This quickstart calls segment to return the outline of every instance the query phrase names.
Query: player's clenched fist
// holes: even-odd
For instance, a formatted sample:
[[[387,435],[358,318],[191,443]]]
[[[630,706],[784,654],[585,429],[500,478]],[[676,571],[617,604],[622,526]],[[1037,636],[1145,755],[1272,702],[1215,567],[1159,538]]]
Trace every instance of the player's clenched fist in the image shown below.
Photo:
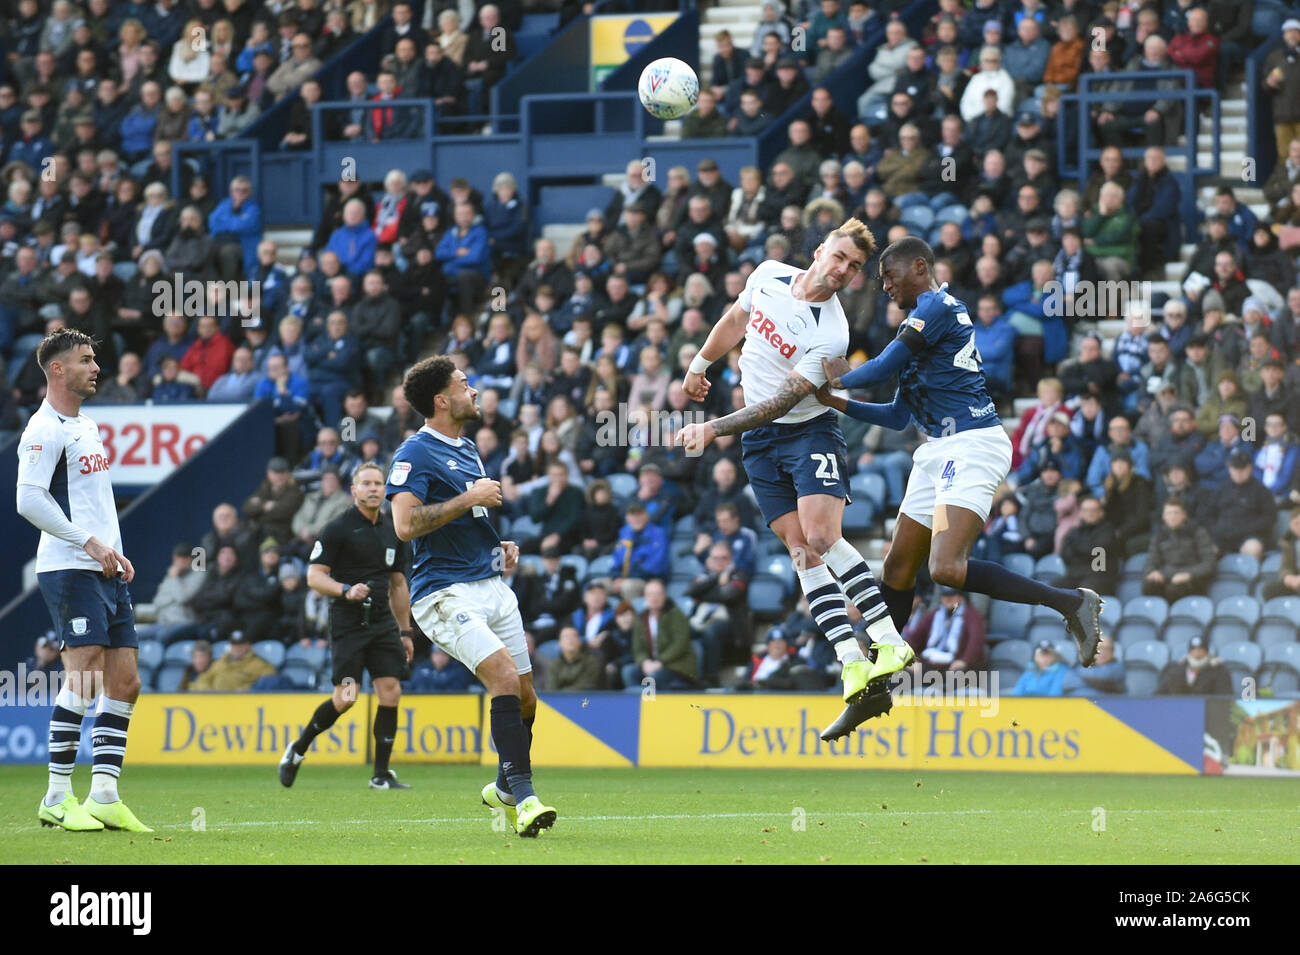
[[[509,574],[517,565],[520,552],[516,542],[507,540],[503,540],[501,544],[504,560],[503,572]]]
[[[688,456],[699,456],[716,436],[713,426],[711,422],[705,422],[685,425],[678,433],[678,439],[682,444]]]
[[[711,385],[706,376],[688,371],[683,382],[683,390],[688,397],[696,401],[703,401],[708,395]]]
[[[823,370],[831,388],[841,388],[841,378],[851,370],[851,366],[846,357],[841,356],[836,358],[822,359]]]
[[[488,478],[479,478],[467,493],[472,505],[476,506],[495,507],[500,506],[503,500],[501,486],[498,481]]]

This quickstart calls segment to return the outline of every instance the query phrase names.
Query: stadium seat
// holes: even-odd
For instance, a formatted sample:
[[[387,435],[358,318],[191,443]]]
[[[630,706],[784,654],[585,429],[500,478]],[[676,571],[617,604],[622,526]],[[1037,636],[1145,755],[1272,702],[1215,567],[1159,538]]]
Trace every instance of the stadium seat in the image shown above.
[[[497,515],[496,520],[499,536],[504,540],[513,539],[511,532],[512,524],[509,518],[504,515]]]
[[[1029,577],[1034,576],[1034,561],[1030,555],[1023,553],[1013,553],[1002,556],[1002,563],[1008,570],[1019,575]]]
[[[533,521],[528,516],[520,516],[512,521],[512,534],[517,541],[526,539],[532,537],[540,537],[542,533],[542,526]]]
[[[875,510],[871,502],[860,498],[855,500],[845,508],[843,516],[843,531],[847,534],[865,534],[870,531],[873,525]]]
[[[684,533],[694,535],[696,531],[694,518],[692,514],[688,514],[679,518],[674,522],[673,529],[673,534]]]
[[[183,665],[172,663],[167,663],[158,670],[153,680],[154,692],[161,693],[171,693],[178,692],[180,685],[188,664]]]
[[[1135,575],[1141,578],[1148,554],[1144,552],[1129,556],[1124,562],[1122,570],[1124,575]]]
[[[138,665],[140,669],[155,670],[163,663],[165,649],[160,642],[152,640],[140,641],[138,653]]]
[[[1065,576],[1066,568],[1063,560],[1058,554],[1047,554],[1038,560],[1031,575],[1036,579],[1047,582]]]
[[[552,639],[537,645],[535,651],[535,655],[544,660],[549,662],[553,661],[559,657],[561,652],[560,647],[560,643],[558,639]]]
[[[797,576],[790,558],[787,554],[771,556],[759,562],[758,571],[766,576],[771,576],[781,580],[786,590],[787,595],[793,595],[797,588]]]
[[[1272,645],[1264,653],[1264,665],[1261,669],[1261,687],[1266,683],[1275,695],[1300,693],[1300,643]]]
[[[850,479],[850,494],[855,499],[864,498],[871,501],[877,511],[883,509],[886,503],[887,493],[887,486],[883,477],[875,473],[860,473],[853,475]]]
[[[230,648],[230,640],[220,640],[212,645],[212,660],[218,660],[224,657],[228,652]]]
[[[1135,696],[1149,696],[1154,694],[1158,684],[1160,673],[1169,662],[1170,656],[1168,647],[1158,641],[1148,640],[1126,645],[1124,649],[1125,661],[1125,682],[1128,695]]]
[[[313,647],[304,647],[297,644],[287,649],[285,660],[285,668],[298,665],[308,667],[315,673],[320,671],[324,665],[326,656],[326,650]]]
[[[1021,638],[1028,628],[1030,617],[1030,605],[1024,604],[1012,603],[995,599],[990,605],[989,626],[990,639]]]
[[[596,557],[589,563],[587,572],[589,580],[591,578],[608,577],[613,575],[613,557],[610,553]]]
[[[518,404],[515,399],[505,398],[501,398],[498,404],[498,412],[505,419],[510,420],[515,418],[518,410]]]
[[[786,591],[783,582],[778,578],[760,574],[750,582],[748,593],[749,607],[754,614],[760,617],[777,617],[784,616],[786,612]]]
[[[1296,642],[1300,637],[1300,625],[1294,623],[1265,618],[1260,620],[1256,627],[1252,636],[1253,641],[1266,651],[1271,646]]]
[[[1211,623],[1210,636],[1211,648],[1214,649],[1227,643],[1249,641],[1252,633],[1261,616],[1260,606],[1252,596],[1233,596],[1220,601],[1216,606],[1215,616]]]
[[[1059,623],[1061,620],[1060,614],[1050,606],[1041,605],[1033,605],[1031,609],[1031,622],[1036,622],[1040,620],[1050,620]]]
[[[1260,575],[1261,579],[1276,577],[1280,571],[1281,565],[1281,553],[1278,551],[1271,551],[1266,554],[1260,568]]]
[[[637,479],[634,475],[619,472],[609,475],[606,479],[617,502],[622,503],[636,495],[639,486]]]
[[[284,644],[277,640],[268,639],[257,642],[253,647],[255,654],[278,670],[283,665],[286,654],[286,648]]]
[[[1209,588],[1209,597],[1215,604],[1232,597],[1245,596],[1249,597],[1251,593],[1251,586],[1239,578],[1232,576],[1212,581]]]
[[[1242,678],[1254,678],[1263,661],[1264,653],[1258,645],[1245,641],[1221,645],[1215,653],[1229,669],[1233,677],[1234,693],[1242,688]]]
[[[1103,605],[1099,616],[1104,633],[1112,636],[1122,617],[1124,603],[1118,596],[1103,595]]]
[[[997,667],[995,671],[998,681],[998,691],[1001,693],[1009,692],[1016,684],[1023,673],[1025,669],[1008,664],[1004,664]]]
[[[1262,621],[1276,620],[1282,622],[1292,622],[1300,630],[1300,596],[1280,596],[1268,600],[1262,607],[1261,617]]]
[[[171,644],[166,648],[163,660],[164,664],[179,663],[187,666],[191,661],[191,653],[195,640],[181,640]]]
[[[1058,637],[1052,640],[1058,654],[1065,663],[1071,667],[1077,666],[1078,662],[1078,648],[1073,638],[1065,637]]]
[[[1125,602],[1123,615],[1114,633],[1114,638],[1117,643],[1129,644],[1149,640],[1157,640],[1168,613],[1168,603],[1161,597],[1146,596],[1136,598]]]
[[[280,673],[300,689],[309,690],[317,689],[317,670],[304,662],[291,660],[285,664]]]
[[[1259,561],[1251,555],[1237,553],[1227,554],[1220,558],[1216,575],[1216,580],[1230,579],[1238,579],[1245,582],[1249,587],[1259,578],[1261,570]]]
[[[1001,641],[990,649],[990,665],[995,668],[1001,670],[1004,666],[1009,665],[1023,671],[1029,668],[1032,664],[1032,646],[1028,641],[1023,639],[1014,638]]]
[[[705,566],[695,557],[691,553],[686,554],[672,559],[670,567],[670,574],[672,578],[682,577],[691,579],[706,572]]]
[[[693,536],[687,537],[688,536],[678,537],[674,536],[670,541],[670,552],[674,560],[680,557],[684,557],[693,555],[695,541]]]
[[[1138,579],[1124,578],[1119,584],[1117,589],[1119,599],[1126,604],[1131,601],[1142,597],[1142,581]]]
[[[520,571],[541,575],[545,572],[542,558],[536,554],[524,554],[519,556],[519,563]]]
[[[1054,641],[1063,635],[1064,628],[1059,615],[1054,615],[1056,619],[1046,619],[1042,618],[1031,620],[1025,639],[1033,646],[1044,639]]]
[[[579,581],[585,579],[588,569],[588,562],[586,558],[578,554],[565,554],[560,559],[561,566],[570,566],[574,568],[576,572],[576,576]]]

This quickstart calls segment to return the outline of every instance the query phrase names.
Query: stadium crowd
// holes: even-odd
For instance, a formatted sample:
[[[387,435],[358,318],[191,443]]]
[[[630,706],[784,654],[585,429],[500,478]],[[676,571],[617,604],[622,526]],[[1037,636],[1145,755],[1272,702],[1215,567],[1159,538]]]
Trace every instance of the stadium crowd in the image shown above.
[[[689,459],[672,440],[688,414],[722,415],[743,404],[736,352],[717,364],[703,410],[681,392],[681,375],[753,268],[766,257],[805,265],[824,236],[851,214],[868,224],[880,248],[910,232],[933,243],[940,279],[971,308],[984,375],[1008,418],[1016,396],[1038,395],[1014,432],[1015,468],[980,546],[992,558],[1060,556],[1066,578],[1114,594],[1125,559],[1146,552],[1141,593],[1168,598],[1208,593],[1221,555],[1283,553],[1267,596],[1299,595],[1300,305],[1295,246],[1300,243],[1300,128],[1274,96],[1281,159],[1264,187],[1270,213],[1261,220],[1224,184],[1195,235],[1182,233],[1179,184],[1165,160],[1184,128],[1179,100],[1109,104],[1091,116],[1104,153],[1082,190],[1056,182],[1055,127],[1061,99],[1087,73],[1111,74],[1101,88],[1165,90],[1143,72],[1191,68],[1201,88],[1224,88],[1249,52],[1251,3],[1135,5],[945,0],[915,37],[896,16],[900,3],[769,3],[749,51],[719,33],[711,80],[682,136],[754,135],[780,119],[790,143],[766,169],[747,167],[730,183],[711,158],[648,182],[637,159],[567,249],[536,238],[516,177],[502,170],[485,196],[462,178],[439,184],[428,170],[391,170],[379,185],[340,179],[297,263],[283,264],[245,177],[219,184],[186,163],[180,196],[171,195],[173,143],[236,135],[281,96],[300,93],[283,148],[309,146],[319,66],[388,11],[385,3],[89,3],[85,9],[20,0],[1,86],[0,349],[7,363],[0,430],[14,431],[43,397],[34,344],[60,324],[85,329],[103,342],[101,390],[94,402],[273,401],[277,454],[249,498],[218,507],[199,551],[182,544],[154,600],[159,642],[215,637],[323,650],[327,609],[303,578],[315,531],[347,507],[350,471],[363,459],[384,462],[422,422],[402,396],[401,370],[423,354],[450,354],[479,391],[484,417],[472,433],[488,474],[503,483],[502,526],[528,556],[512,579],[547,687],[619,688],[652,676],[660,687],[828,688],[837,664],[790,585],[778,610],[752,599],[774,542],[757,515],[734,436]],[[419,136],[409,108],[372,105],[395,97],[433,98],[441,115],[475,114],[512,54],[491,48],[489,31],[518,25],[519,6],[483,5],[467,31],[457,10],[427,7],[422,25],[398,2],[373,73],[347,77],[349,108],[325,132],[333,139]],[[926,593],[908,629],[924,668],[980,669],[990,664],[982,612],[959,594]],[[879,475],[871,532],[899,505],[918,437],[844,421],[851,475]],[[1163,279],[1185,240],[1196,243],[1178,294],[1119,315],[1050,307],[1054,282],[1072,299],[1098,280]],[[884,348],[905,316],[880,293],[873,260],[843,294],[854,365]],[[223,314],[156,311],[152,282],[177,275],[204,283],[253,282]],[[854,115],[843,113],[819,83],[850,58],[874,18],[887,23]],[[1266,84],[1300,92],[1300,20],[1286,20]],[[431,688],[468,686],[468,675],[435,651],[420,678]],[[1096,320],[1127,318],[1126,331],[1104,342]],[[1146,146],[1136,167],[1123,160],[1119,146]],[[793,120],[784,114],[810,90],[811,108]],[[197,53],[186,40],[198,28],[209,41]]]

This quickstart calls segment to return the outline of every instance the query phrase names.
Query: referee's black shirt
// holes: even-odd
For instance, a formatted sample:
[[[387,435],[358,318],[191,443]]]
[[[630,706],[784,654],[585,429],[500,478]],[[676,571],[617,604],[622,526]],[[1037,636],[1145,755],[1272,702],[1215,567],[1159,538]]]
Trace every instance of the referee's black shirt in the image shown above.
[[[356,505],[324,526],[311,553],[310,562],[330,567],[329,576],[342,585],[367,584],[370,589],[371,604],[368,629],[388,629],[395,624],[388,603],[390,574],[395,571],[404,573],[409,565],[409,544],[397,538],[391,514],[380,511],[378,522],[372,525]],[[334,634],[362,628],[365,617],[363,601],[349,601],[336,597],[331,603],[331,630]]]

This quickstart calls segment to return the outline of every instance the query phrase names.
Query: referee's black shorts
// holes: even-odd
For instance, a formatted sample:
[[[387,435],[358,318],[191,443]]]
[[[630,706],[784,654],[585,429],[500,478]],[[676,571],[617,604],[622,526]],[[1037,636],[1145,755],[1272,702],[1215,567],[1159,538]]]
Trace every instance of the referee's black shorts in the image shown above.
[[[332,669],[332,682],[336,687],[350,678],[360,685],[363,670],[368,671],[372,680],[387,677],[406,679],[409,675],[406,653],[396,627],[388,628],[355,628],[331,635]]]

